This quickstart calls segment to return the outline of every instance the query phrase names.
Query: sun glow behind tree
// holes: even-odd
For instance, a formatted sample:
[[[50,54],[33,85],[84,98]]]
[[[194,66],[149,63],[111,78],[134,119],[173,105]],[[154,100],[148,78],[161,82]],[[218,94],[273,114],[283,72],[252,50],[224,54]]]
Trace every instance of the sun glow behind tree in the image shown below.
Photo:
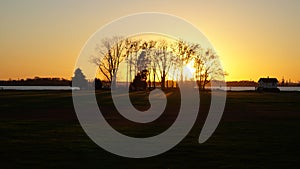
[[[149,86],[154,85],[159,81],[163,89],[168,81],[199,81],[199,85],[203,84],[202,89],[206,85],[211,78],[216,80],[216,76],[213,77],[212,74],[224,74],[220,67],[219,63],[214,63],[214,59],[218,57],[210,57],[215,56],[212,49],[203,49],[199,43],[188,42],[181,39],[177,39],[163,35],[155,34],[144,34],[131,37],[121,38],[119,37],[120,42],[114,42],[116,46],[111,42],[103,40],[101,45],[105,46],[105,51],[99,51],[101,44],[98,44],[97,50],[100,55],[93,56],[92,62],[99,66],[98,72],[97,76],[103,80],[111,83],[111,78],[115,73],[117,82],[124,82],[131,83],[138,74],[145,70],[148,72],[147,82]],[[201,63],[196,68],[195,63],[195,59],[200,59]],[[111,72],[114,71],[112,74],[108,72],[104,72],[103,69],[112,68]],[[208,53],[200,53],[206,50],[212,52],[211,56],[206,55]],[[116,66],[108,63],[116,63],[117,58],[120,65]],[[119,45],[120,53],[115,53]],[[107,49],[108,45],[112,49]],[[112,58],[108,56],[112,54]],[[201,70],[197,70],[200,66]],[[202,58],[196,58],[200,56]],[[201,80],[205,80],[202,83]],[[119,56],[114,56],[114,54]]]

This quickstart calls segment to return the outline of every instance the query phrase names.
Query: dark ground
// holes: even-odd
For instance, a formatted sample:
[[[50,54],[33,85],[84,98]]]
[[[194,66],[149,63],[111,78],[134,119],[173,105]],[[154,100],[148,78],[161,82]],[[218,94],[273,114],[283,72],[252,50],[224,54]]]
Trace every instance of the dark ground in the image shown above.
[[[168,152],[154,157],[142,159],[131,159],[117,156],[105,151],[90,140],[80,126],[73,108],[71,91],[0,91],[0,156],[1,161],[0,168],[171,168],[292,168],[300,168],[300,92],[267,93],[245,92],[228,92],[226,108],[219,126],[211,138],[203,144],[198,144],[197,140],[210,103],[210,96],[208,92],[201,95],[201,103],[200,114],[195,126],[186,138],[178,145]],[[102,111],[111,111],[104,114],[110,124],[119,131],[127,135],[138,137],[145,137],[157,134],[164,131],[176,119],[178,104],[177,93],[170,93],[166,112],[157,120],[147,125],[143,126],[125,120],[114,111],[108,92],[104,92],[97,95],[98,101],[104,104],[99,106]],[[132,100],[138,109],[143,109],[148,106],[144,99],[144,95],[140,93],[132,94]]]

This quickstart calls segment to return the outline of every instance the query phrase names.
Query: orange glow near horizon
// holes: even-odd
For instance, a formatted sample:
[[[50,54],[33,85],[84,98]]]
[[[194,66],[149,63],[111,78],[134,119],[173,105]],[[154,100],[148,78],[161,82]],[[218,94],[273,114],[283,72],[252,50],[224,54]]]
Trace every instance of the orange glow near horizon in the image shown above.
[[[92,34],[106,24],[118,18],[131,14],[141,12],[159,12],[168,13],[185,19],[203,32],[213,45],[222,62],[223,68],[229,74],[226,78],[227,81],[252,80],[256,81],[261,77],[276,77],[280,82],[283,77],[294,82],[300,81],[300,50],[298,46],[300,42],[300,13],[298,9],[300,2],[296,0],[286,1],[281,0],[267,1],[256,0],[247,2],[230,0],[209,2],[205,1],[182,1],[178,0],[168,1],[141,1],[135,0],[131,2],[107,2],[97,1],[90,3],[85,2],[55,1],[42,2],[29,0],[25,2],[21,1],[0,1],[0,20],[1,24],[0,49],[0,80],[33,78],[37,76],[42,77],[57,77],[69,79],[73,76],[74,66],[81,49]],[[174,24],[174,29],[179,29]]]

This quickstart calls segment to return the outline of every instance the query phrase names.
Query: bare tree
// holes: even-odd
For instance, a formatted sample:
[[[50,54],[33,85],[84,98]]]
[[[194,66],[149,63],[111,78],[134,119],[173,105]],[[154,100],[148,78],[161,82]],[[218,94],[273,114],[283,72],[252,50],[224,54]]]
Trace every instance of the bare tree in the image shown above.
[[[179,40],[172,45],[172,49],[173,53],[177,56],[178,61],[177,62],[178,67],[179,65],[180,71],[180,79],[182,82],[184,78],[183,75],[184,66],[192,59],[192,56],[195,52],[199,46],[200,45],[196,44],[188,43],[182,40]]]
[[[135,55],[131,55],[131,60],[130,64],[134,67],[134,74],[135,76],[138,72],[138,58],[141,47],[141,40],[133,40],[132,43],[132,54],[133,54]],[[130,80],[132,80],[131,78]]]
[[[129,77],[129,81],[132,81],[134,76],[137,74],[139,65],[138,66],[139,53],[142,47],[141,44],[141,40],[127,39],[126,38],[125,45],[126,52],[127,70],[127,80]],[[135,75],[133,76],[132,77],[132,72]]]
[[[206,85],[211,81],[209,80],[215,80],[222,76],[226,75],[225,74],[221,67],[221,66],[218,61],[218,56],[210,49],[203,50],[205,49],[199,47],[195,54],[193,58],[194,60],[195,76],[196,78],[200,89],[204,90]]]
[[[127,38],[125,42],[126,56],[126,64],[127,62],[126,67],[126,86],[128,83],[130,78],[130,82],[132,80],[131,71],[131,61],[133,50],[133,43],[131,39]],[[128,88],[128,86],[125,87]]]
[[[154,69],[155,70],[153,54],[154,51],[157,43],[157,41],[151,40],[149,41],[144,41],[142,44],[141,48],[145,53],[145,58],[147,58],[147,68],[149,77],[148,80],[148,84],[150,89],[151,87],[151,82],[150,78],[152,72],[153,76],[154,84],[153,86],[155,87],[155,73]]]
[[[103,39],[101,43],[96,49],[97,51],[97,56],[93,56],[92,55],[91,62],[97,65],[101,74],[102,74],[111,85],[115,85],[115,83],[113,80],[117,73],[119,68],[119,66],[123,59],[127,56],[128,52],[126,52],[126,40],[121,37],[115,36],[115,37]]]
[[[92,57],[92,63],[95,63],[99,67],[99,71],[111,85],[115,85],[114,76],[116,76],[121,62],[126,58],[127,64],[127,82],[132,81],[132,71],[136,76],[139,71],[147,70],[148,76],[152,71],[155,88],[155,78],[158,77],[161,83],[161,87],[164,88],[169,72],[172,71],[173,77],[178,71],[181,77],[176,79],[183,80],[183,69],[186,64],[188,64],[193,58],[195,71],[195,76],[201,89],[205,89],[205,87],[209,81],[216,78],[224,73],[218,61],[217,56],[212,50],[206,49],[207,50],[202,49],[200,45],[195,43],[189,43],[179,40],[173,44],[165,40],[153,41],[146,41],[142,42],[141,40],[125,39],[116,36],[116,37],[104,39],[97,48],[97,56]],[[151,83],[149,77],[149,88]]]
[[[156,63],[155,66],[156,69],[155,70],[159,72],[160,76],[161,86],[161,88],[165,88],[165,86],[166,78],[172,66],[174,65],[176,57],[174,56],[172,51],[170,51],[170,45],[164,40],[160,40],[158,43],[154,52],[154,62]]]

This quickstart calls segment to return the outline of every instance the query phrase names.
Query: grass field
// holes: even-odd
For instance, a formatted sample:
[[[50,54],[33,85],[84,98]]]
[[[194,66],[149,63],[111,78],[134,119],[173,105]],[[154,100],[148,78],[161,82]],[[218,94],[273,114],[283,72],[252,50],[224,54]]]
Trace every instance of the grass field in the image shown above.
[[[300,92],[267,93],[245,92],[228,92],[225,110],[223,117],[216,131],[210,139],[203,144],[197,144],[198,137],[210,105],[210,93],[201,94],[201,106],[196,124],[186,138],[178,145],[166,153],[153,157],[142,159],[132,159],[117,156],[105,151],[90,140],[79,124],[73,107],[71,91],[0,91],[0,151],[1,161],[0,168],[152,168],[168,168],[172,169],[181,168],[300,168]],[[117,130],[129,136],[144,137],[158,134],[168,128],[176,118],[179,100],[177,92],[169,91],[168,102],[166,111],[158,120],[143,126],[124,119],[115,111],[108,92],[101,92],[97,94],[98,101],[102,103],[100,107],[103,113],[109,123]],[[143,93],[134,93],[131,98],[136,107],[141,110],[149,107],[146,97]]]

